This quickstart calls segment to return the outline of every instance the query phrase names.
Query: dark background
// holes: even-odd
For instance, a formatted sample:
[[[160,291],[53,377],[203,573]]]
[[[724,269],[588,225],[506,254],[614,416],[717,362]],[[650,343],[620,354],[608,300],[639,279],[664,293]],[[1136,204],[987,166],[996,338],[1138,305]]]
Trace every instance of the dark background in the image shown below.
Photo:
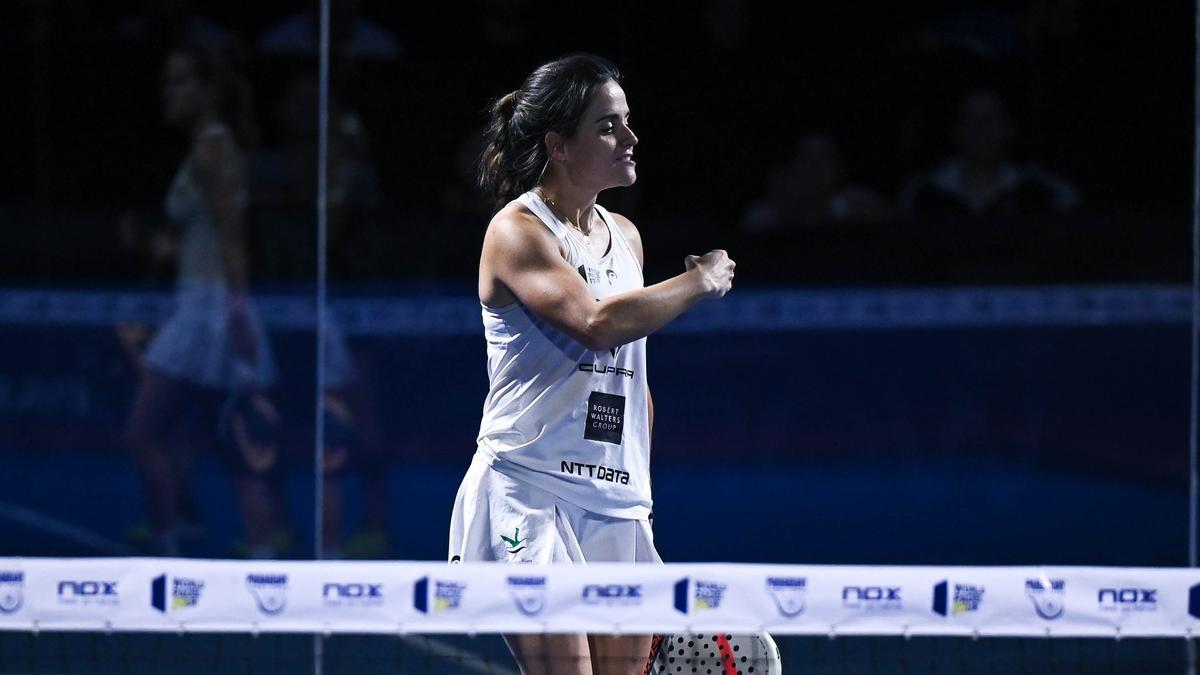
[[[512,90],[535,65],[571,51],[593,51],[612,58],[624,71],[642,158],[638,187],[608,200],[640,223],[657,277],[673,273],[680,251],[720,245],[742,253],[747,280],[838,284],[1051,281],[1185,281],[1190,189],[1191,23],[1187,3],[1165,2],[1152,11],[1128,5],[1048,0],[1033,2],[932,2],[895,6],[856,3],[788,6],[765,3],[609,3],[585,11],[567,4],[481,1],[462,3],[355,3],[357,14],[390,33],[401,50],[397,58],[335,60],[333,89],[364,125],[380,200],[349,238],[331,242],[331,269],[339,279],[470,278],[482,219],[461,217],[470,191],[460,166],[490,100]],[[242,44],[246,74],[253,85],[262,151],[279,142],[277,105],[284,79],[316,63],[296,54],[267,53],[255,44],[275,23],[308,7],[301,3],[146,3],[21,2],[3,30],[11,97],[0,118],[8,130],[0,202],[16,212],[4,275],[11,280],[127,279],[139,273],[118,263],[108,209],[155,208],[185,146],[183,136],[162,125],[159,80],[163,55],[196,15],[220,25]],[[933,167],[953,151],[950,133],[963,93],[982,86],[1000,91],[1017,128],[1013,157],[1040,165],[1076,186],[1081,207],[1069,214],[1014,222],[926,222],[901,214],[881,222],[752,236],[738,228],[741,216],[805,132],[827,132],[840,147],[848,178],[895,203],[909,178]],[[259,261],[259,278],[306,277],[311,269]]]

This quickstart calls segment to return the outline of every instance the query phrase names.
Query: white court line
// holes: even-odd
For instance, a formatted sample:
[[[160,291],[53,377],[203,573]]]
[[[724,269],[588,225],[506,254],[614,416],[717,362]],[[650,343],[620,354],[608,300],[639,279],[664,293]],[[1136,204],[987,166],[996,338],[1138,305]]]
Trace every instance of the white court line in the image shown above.
[[[71,542],[112,555],[127,556],[134,554],[132,548],[80,527],[27,508],[2,502],[0,502],[0,516],[35,529],[56,535]]]
[[[401,640],[418,649],[425,651],[433,656],[457,660],[463,669],[474,672],[495,675],[520,675],[517,671],[484,661],[481,655],[460,648],[446,642],[425,636],[400,636]]]

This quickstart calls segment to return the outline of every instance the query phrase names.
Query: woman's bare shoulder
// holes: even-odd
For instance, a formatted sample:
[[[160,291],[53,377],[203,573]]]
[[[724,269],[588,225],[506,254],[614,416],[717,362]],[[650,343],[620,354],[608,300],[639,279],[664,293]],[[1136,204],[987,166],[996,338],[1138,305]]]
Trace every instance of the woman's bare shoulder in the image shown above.
[[[514,201],[505,206],[493,216],[487,227],[484,239],[485,256],[489,252],[506,255],[526,255],[535,251],[544,250],[558,251],[557,240],[549,229],[542,224],[538,217],[522,204]]]
[[[631,220],[621,214],[609,211],[609,213],[612,219],[631,246],[637,254],[640,262],[644,262],[644,254],[643,245],[638,228],[634,224]]]

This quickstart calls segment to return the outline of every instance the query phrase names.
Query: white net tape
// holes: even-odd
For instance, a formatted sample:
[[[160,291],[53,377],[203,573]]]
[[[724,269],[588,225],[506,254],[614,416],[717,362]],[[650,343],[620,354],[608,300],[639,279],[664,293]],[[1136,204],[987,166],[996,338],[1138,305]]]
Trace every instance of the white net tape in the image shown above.
[[[407,634],[464,633],[770,633],[776,635],[829,635],[1032,637],[1190,637],[1200,626],[1200,570],[1181,568],[801,566],[734,564],[531,566],[424,562],[246,561],[151,558],[0,558],[0,631],[43,631],[271,632]]]

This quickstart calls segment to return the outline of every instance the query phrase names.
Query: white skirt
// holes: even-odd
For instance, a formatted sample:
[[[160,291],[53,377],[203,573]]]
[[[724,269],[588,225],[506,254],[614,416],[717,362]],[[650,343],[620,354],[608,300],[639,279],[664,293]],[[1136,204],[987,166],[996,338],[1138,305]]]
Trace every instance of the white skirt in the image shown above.
[[[477,452],[459,488],[451,518],[449,545],[449,562],[499,561],[540,564],[555,563],[619,562],[661,563],[648,521],[610,517],[590,512],[557,497],[551,493],[503,474],[490,465],[487,458]]]
[[[249,313],[249,324],[256,341],[256,357],[250,371],[244,374],[237,372],[228,315],[228,295],[224,284],[217,282],[182,283],[177,292],[175,311],[158,330],[145,352],[144,359],[147,365],[158,372],[190,383],[211,387],[231,389],[247,383],[263,387],[269,386],[276,378],[276,367],[263,324],[252,306]]]

